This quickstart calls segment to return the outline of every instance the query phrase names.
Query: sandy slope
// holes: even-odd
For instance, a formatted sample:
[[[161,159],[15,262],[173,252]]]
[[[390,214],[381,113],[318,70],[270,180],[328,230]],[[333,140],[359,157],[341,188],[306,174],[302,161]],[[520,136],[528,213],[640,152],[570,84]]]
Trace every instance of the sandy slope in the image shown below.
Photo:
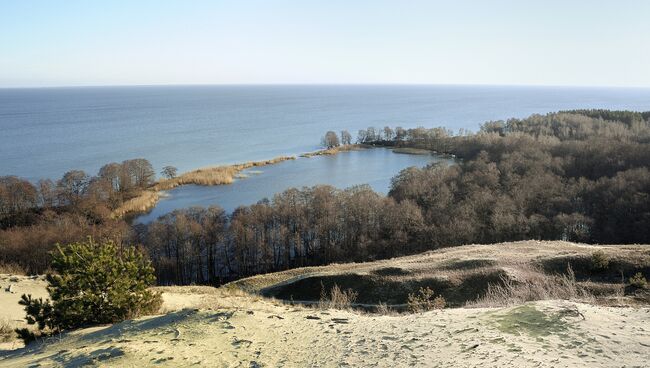
[[[300,269],[248,278],[219,289],[197,286],[156,288],[163,292],[165,314],[107,326],[79,330],[32,344],[22,349],[6,351],[12,346],[0,346],[0,367],[55,366],[133,366],[280,367],[406,367],[410,366],[445,367],[650,367],[650,308],[638,302],[635,307],[610,307],[558,300],[533,302],[511,307],[491,308],[453,308],[421,314],[379,315],[337,310],[321,310],[289,305],[245,293],[242,289],[252,292],[283,283],[292,282],[313,274],[330,274],[344,272],[371,274],[377,270],[397,267],[412,273],[397,278],[406,281],[440,273],[459,277],[475,270],[449,270],[449,264],[466,265],[468,260],[493,259],[489,267],[502,267],[516,271],[522,263],[557,257],[589,256],[595,248],[601,249],[631,264],[646,265],[650,254],[647,246],[610,247],[593,247],[560,242],[520,242],[485,246],[476,245],[453,248],[385,261]],[[22,292],[45,296],[44,280],[23,277],[13,279],[0,275],[0,284],[14,283],[16,293],[0,292],[0,317],[18,323],[23,313],[17,301]]]
[[[168,288],[165,294],[166,306],[182,306],[184,300],[191,300],[197,309],[185,309],[105,327],[92,328],[74,332],[43,344],[35,343],[24,349],[2,353],[0,365],[4,367],[97,365],[116,366],[142,366],[146,365],[240,367],[291,367],[378,366],[385,367],[414,366],[501,367],[505,366],[556,367],[590,366],[594,367],[647,366],[650,355],[650,308],[628,308],[602,307],[563,301],[549,301],[530,303],[523,306],[495,309],[450,309],[411,315],[383,316],[340,311],[323,311],[279,304],[253,297],[223,294],[208,288],[194,288],[190,294],[182,288]]]

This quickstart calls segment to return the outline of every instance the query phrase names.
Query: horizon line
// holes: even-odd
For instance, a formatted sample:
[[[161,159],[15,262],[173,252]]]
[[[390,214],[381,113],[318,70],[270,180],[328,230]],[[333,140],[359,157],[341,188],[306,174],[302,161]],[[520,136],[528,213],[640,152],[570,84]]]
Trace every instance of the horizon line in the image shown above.
[[[609,85],[573,85],[551,84],[503,84],[481,83],[338,83],[317,82],[313,83],[176,83],[132,84],[95,84],[61,85],[25,86],[0,86],[0,90],[25,89],[53,89],[76,88],[102,88],[147,87],[236,87],[240,86],[245,87],[266,86],[270,87],[293,86],[384,86],[388,87],[393,86],[420,86],[424,87],[428,86],[467,87],[524,87],[557,88],[614,89],[650,89],[650,86],[631,86]]]

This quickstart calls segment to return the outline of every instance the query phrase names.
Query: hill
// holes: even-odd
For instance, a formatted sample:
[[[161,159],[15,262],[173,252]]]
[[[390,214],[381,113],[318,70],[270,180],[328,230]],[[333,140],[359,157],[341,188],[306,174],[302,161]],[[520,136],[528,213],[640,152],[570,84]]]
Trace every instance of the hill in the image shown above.
[[[646,364],[650,343],[650,310],[646,292],[621,283],[621,270],[626,278],[633,272],[649,272],[650,247],[645,245],[623,246],[590,246],[572,243],[527,241],[489,245],[468,245],[383,261],[296,269],[248,278],[218,288],[194,286],[158,288],[163,292],[165,313],[108,326],[94,327],[67,333],[44,344],[34,343],[25,348],[0,353],[0,365],[9,367],[106,365],[139,366],[143,365],[256,367],[295,366],[489,366],[641,366]],[[417,314],[371,313],[373,303],[380,300],[399,308],[405,295],[421,286],[429,286],[448,300],[450,308]],[[365,310],[325,310],[260,296],[264,295],[316,303],[321,291],[321,281],[324,287],[335,283],[343,288],[354,288],[359,293],[358,302]],[[593,267],[595,251],[602,251],[609,264],[603,270]],[[8,293],[2,293],[2,311],[9,302]],[[26,279],[19,279],[15,287],[18,295]],[[487,284],[502,285],[498,292]],[[569,264],[575,276],[566,275]]]

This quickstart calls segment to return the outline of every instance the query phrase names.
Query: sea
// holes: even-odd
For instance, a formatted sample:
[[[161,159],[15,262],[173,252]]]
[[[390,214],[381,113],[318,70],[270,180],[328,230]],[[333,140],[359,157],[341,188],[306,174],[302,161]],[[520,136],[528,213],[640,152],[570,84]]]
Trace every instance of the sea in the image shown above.
[[[400,126],[405,128],[442,126],[455,131],[462,130],[477,131],[482,123],[570,109],[600,108],[650,111],[650,89],[628,88],[426,85],[215,85],[211,86],[154,86],[31,88],[0,89],[0,175],[15,175],[33,181],[43,178],[59,179],[66,171],[78,168],[94,175],[103,164],[134,158],[147,158],[158,172],[165,165],[175,166],[181,172],[201,167],[267,159],[282,155],[294,155],[319,149],[321,138],[328,130],[339,131],[346,129],[355,137],[357,130],[369,127]],[[358,152],[286,162],[266,183],[257,183],[263,190],[246,192],[246,200],[224,201],[224,195],[231,199],[232,194],[199,195],[205,188],[188,188],[195,193],[172,192],[167,201],[184,196],[196,199],[168,207],[164,211],[189,205],[229,203],[227,208],[256,201],[288,187],[321,183],[344,187],[360,184],[369,184],[380,192],[386,192],[392,176],[405,167],[425,165],[436,158],[381,152]],[[261,181],[265,173],[277,169],[264,168],[250,175]],[[236,182],[230,190],[237,191]]]

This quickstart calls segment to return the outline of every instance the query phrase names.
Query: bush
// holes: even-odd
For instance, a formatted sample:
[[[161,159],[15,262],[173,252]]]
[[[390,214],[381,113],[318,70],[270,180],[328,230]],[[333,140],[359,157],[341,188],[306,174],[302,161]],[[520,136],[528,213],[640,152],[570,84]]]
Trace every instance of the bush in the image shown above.
[[[602,271],[607,269],[609,265],[609,257],[601,250],[599,250],[592,253],[592,268],[597,271]]]
[[[28,295],[23,295],[20,304],[25,306],[28,324],[37,324],[42,334],[50,334],[69,329],[96,324],[114,323],[146,314],[156,313],[162,302],[161,295],[148,289],[155,282],[154,269],[142,253],[133,247],[118,247],[111,241],[96,244],[90,237],[86,242],[75,243],[62,247],[58,245],[52,253],[52,267],[56,274],[47,274],[48,290],[51,300],[36,299]],[[16,332],[25,340],[33,339],[35,335],[24,329]]]
[[[357,292],[351,289],[343,290],[336,284],[331,288],[329,295],[325,292],[323,285],[321,283],[321,297],[319,303],[319,307],[322,309],[327,309],[331,308],[338,309],[346,309],[350,308],[357,298],[358,294]]]
[[[395,311],[389,306],[387,304],[380,301],[377,305],[376,309],[376,313],[382,315],[390,315],[395,314]]]
[[[14,330],[11,325],[11,323],[7,320],[3,318],[4,319],[0,319],[0,342],[4,342],[11,341],[11,340],[14,336],[13,331],[14,333]]]
[[[434,292],[428,287],[420,288],[417,294],[409,294],[408,296],[407,307],[409,311],[415,313],[419,313],[435,309],[444,309],[446,305],[446,301],[443,296],[438,296],[433,299]]]
[[[648,284],[646,279],[643,275],[642,273],[638,272],[633,276],[629,278],[629,281],[630,285],[637,288],[646,289],[648,288]]]

